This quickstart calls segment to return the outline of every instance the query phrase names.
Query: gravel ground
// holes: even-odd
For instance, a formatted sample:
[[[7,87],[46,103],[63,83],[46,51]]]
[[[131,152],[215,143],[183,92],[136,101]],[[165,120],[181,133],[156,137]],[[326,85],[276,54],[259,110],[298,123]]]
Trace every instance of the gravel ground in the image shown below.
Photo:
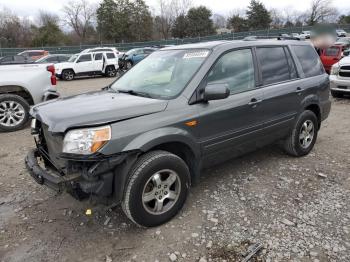
[[[157,228],[147,229],[139,228],[127,220],[119,207],[109,210],[100,206],[93,207],[93,215],[85,216],[85,210],[90,207],[89,202],[78,202],[66,194],[56,195],[50,190],[35,183],[25,170],[23,159],[29,148],[33,147],[33,140],[29,134],[29,128],[13,133],[0,133],[0,261],[176,261],[241,261],[248,247],[255,243],[261,243],[264,247],[252,261],[350,261],[350,180],[349,176],[350,162],[350,99],[334,101],[330,117],[324,122],[315,148],[310,155],[302,158],[294,158],[287,156],[276,146],[271,146],[203,172],[203,176],[199,185],[192,189],[187,202],[180,214],[167,224]],[[99,89],[113,80],[104,78],[77,80],[69,83],[59,82],[58,87],[63,96]]]

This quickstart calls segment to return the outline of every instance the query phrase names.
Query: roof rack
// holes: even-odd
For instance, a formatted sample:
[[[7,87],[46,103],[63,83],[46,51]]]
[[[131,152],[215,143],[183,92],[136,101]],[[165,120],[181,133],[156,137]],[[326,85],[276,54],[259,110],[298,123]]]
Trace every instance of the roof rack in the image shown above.
[[[245,41],[255,41],[261,39],[265,40],[269,39],[274,40],[272,39],[283,40],[295,40],[300,41],[301,39],[296,37],[288,36],[248,36],[242,39]]]

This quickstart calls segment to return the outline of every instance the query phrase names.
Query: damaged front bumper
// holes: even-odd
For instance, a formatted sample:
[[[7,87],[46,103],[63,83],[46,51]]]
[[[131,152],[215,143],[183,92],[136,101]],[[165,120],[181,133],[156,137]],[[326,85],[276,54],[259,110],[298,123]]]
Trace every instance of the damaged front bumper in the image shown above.
[[[52,189],[58,192],[66,191],[79,200],[89,197],[96,197],[104,200],[111,198],[118,202],[120,201],[120,192],[123,192],[124,183],[125,173],[122,171],[129,154],[123,154],[107,157],[79,158],[80,157],[73,158],[70,156],[62,156],[67,165],[64,169],[56,168],[54,164],[45,150],[38,146],[38,148],[31,150],[28,154],[25,159],[26,166],[30,174],[38,184],[47,186]],[[44,167],[38,161],[42,160]],[[114,192],[116,188],[118,192]]]

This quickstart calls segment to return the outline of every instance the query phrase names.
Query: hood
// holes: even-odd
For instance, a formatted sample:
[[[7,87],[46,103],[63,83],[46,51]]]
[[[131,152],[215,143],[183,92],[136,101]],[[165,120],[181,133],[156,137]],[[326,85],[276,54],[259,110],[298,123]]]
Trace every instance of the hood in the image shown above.
[[[342,58],[338,63],[340,66],[345,65],[350,65],[350,56],[345,56],[347,57]]]
[[[119,121],[162,111],[164,111],[169,101],[153,99],[108,91],[98,91],[65,98],[60,98],[53,101],[44,102],[33,107],[30,112],[32,116],[47,125],[49,131],[57,133],[65,132],[68,128],[101,125]]]

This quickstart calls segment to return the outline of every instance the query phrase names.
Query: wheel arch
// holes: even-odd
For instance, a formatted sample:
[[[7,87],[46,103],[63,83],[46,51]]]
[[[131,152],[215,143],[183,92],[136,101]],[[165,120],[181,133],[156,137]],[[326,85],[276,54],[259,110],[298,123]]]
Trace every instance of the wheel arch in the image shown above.
[[[17,95],[21,97],[27,101],[29,105],[34,105],[34,101],[32,96],[28,90],[24,87],[16,85],[7,85],[5,86],[0,86],[0,95],[3,94],[12,94]]]
[[[316,116],[318,120],[318,128],[320,128],[322,119],[322,112],[321,110],[319,98],[315,95],[310,95],[312,96],[307,96],[303,101],[302,103],[303,107],[303,111],[305,110],[309,110],[313,112]]]

